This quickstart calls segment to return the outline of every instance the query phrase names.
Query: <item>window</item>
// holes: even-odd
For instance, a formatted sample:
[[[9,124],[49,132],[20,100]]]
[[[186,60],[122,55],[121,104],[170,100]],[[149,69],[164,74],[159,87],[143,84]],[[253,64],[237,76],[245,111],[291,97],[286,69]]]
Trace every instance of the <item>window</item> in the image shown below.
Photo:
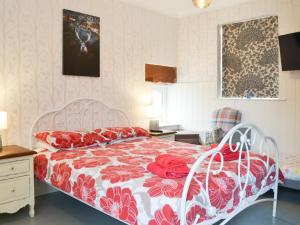
[[[219,43],[221,47],[219,52],[220,70],[219,95],[224,98],[246,98],[267,99],[271,98],[275,99],[279,98],[279,77],[278,54],[279,50],[278,41],[278,17],[276,16],[267,17],[236,23],[225,24],[220,27],[220,39]]]
[[[155,85],[153,91],[153,106],[160,112],[160,116],[159,121],[160,119],[160,124],[164,124],[167,122],[166,119],[167,100],[167,86],[159,85]]]

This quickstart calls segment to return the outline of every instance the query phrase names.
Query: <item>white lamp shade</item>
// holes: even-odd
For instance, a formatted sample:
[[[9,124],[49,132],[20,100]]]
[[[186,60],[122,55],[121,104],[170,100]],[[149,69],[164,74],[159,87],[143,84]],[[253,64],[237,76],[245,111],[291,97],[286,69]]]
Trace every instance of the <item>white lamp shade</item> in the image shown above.
[[[156,118],[160,117],[160,112],[158,108],[152,105],[151,105],[147,107],[147,117],[150,118]]]
[[[7,112],[0,112],[0,130],[4,130],[7,129]]]

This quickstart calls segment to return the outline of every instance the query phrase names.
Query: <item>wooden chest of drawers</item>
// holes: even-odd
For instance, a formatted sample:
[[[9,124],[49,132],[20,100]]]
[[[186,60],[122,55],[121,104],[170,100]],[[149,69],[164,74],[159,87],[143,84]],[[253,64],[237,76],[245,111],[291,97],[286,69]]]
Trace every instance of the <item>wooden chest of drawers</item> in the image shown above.
[[[18,146],[5,146],[0,152],[0,213],[14,213],[24,206],[29,205],[29,214],[32,218],[34,215],[34,195],[33,162],[33,156],[34,152]]]

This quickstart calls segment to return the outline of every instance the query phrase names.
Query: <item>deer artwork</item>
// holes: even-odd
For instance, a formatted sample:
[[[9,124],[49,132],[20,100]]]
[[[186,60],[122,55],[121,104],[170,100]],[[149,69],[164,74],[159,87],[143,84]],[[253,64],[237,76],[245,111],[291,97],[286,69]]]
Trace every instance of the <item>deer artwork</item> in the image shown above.
[[[76,36],[79,41],[81,46],[80,47],[80,51],[83,53],[87,54],[88,52],[88,50],[86,44],[87,43],[90,41],[92,33],[90,32],[92,31],[88,31],[87,35],[87,39],[85,41],[80,38],[79,34],[79,30],[80,29],[76,28],[75,29]]]

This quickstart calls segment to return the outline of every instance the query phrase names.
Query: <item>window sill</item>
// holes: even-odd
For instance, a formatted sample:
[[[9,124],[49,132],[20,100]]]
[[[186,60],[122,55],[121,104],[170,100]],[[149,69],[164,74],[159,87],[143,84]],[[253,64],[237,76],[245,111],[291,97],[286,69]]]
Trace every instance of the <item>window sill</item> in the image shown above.
[[[218,97],[218,100],[235,100],[250,101],[287,101],[287,99],[285,98],[232,98]]]

